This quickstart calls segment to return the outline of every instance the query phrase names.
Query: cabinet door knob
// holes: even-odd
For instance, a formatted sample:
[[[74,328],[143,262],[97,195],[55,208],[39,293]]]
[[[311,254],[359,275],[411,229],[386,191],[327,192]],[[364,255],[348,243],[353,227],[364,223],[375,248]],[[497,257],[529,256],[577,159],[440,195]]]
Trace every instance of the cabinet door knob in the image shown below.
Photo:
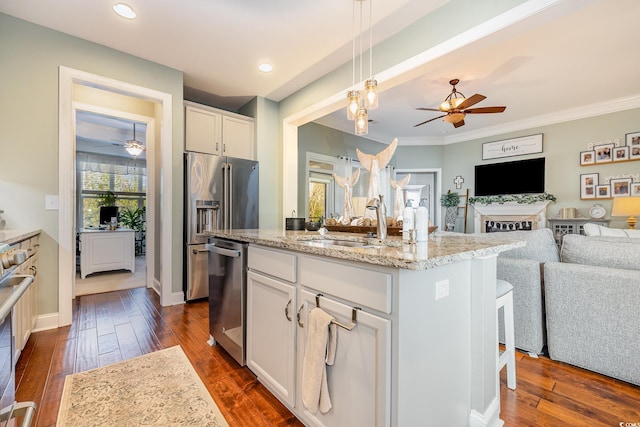
[[[290,298],[286,306],[285,307],[285,317],[286,317],[288,321],[292,321],[291,317],[289,315],[289,307],[292,301]]]

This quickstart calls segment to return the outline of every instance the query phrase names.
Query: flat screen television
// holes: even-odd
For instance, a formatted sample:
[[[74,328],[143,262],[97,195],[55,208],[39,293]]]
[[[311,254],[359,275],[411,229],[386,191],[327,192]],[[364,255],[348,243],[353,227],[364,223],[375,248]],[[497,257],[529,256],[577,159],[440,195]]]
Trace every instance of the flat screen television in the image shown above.
[[[118,207],[116,206],[101,206],[100,209],[99,220],[99,224],[102,225],[106,224],[110,224],[112,216],[113,217],[118,217]]]
[[[545,157],[516,161],[478,165],[475,166],[475,196],[511,195],[512,194],[536,194],[545,192]]]

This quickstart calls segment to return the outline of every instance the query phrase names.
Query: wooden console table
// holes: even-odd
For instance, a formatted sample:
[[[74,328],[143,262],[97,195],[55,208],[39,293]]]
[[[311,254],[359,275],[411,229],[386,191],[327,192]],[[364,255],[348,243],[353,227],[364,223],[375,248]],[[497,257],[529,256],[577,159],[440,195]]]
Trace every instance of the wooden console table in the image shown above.
[[[79,232],[80,248],[80,268],[81,278],[83,279],[89,274],[97,272],[125,269],[135,273],[135,234],[134,230],[127,229],[107,230],[91,230],[85,229]]]
[[[548,222],[550,223],[550,227],[554,235],[554,238],[559,248],[561,247],[562,239],[565,234],[580,234],[584,235],[584,231],[583,227],[585,223],[592,223],[605,226],[608,226],[609,220],[586,218],[547,218]]]

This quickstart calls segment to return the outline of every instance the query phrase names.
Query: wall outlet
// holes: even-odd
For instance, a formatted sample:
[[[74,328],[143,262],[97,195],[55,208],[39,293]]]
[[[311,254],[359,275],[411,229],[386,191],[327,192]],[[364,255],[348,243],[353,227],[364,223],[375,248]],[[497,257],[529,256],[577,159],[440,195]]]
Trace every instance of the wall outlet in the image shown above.
[[[439,281],[435,283],[436,288],[435,299],[438,300],[448,296],[449,294],[449,279],[444,279],[446,280]]]
[[[59,208],[59,200],[58,195],[45,195],[45,210],[58,210]]]

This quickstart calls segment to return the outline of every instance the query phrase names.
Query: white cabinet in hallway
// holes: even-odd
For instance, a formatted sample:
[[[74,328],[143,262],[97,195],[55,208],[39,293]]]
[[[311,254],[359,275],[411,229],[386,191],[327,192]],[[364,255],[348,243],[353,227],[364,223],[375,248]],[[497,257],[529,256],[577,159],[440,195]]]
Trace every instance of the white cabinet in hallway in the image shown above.
[[[202,105],[185,101],[185,150],[210,154],[255,160],[254,132],[255,133],[254,119],[252,118]]]

